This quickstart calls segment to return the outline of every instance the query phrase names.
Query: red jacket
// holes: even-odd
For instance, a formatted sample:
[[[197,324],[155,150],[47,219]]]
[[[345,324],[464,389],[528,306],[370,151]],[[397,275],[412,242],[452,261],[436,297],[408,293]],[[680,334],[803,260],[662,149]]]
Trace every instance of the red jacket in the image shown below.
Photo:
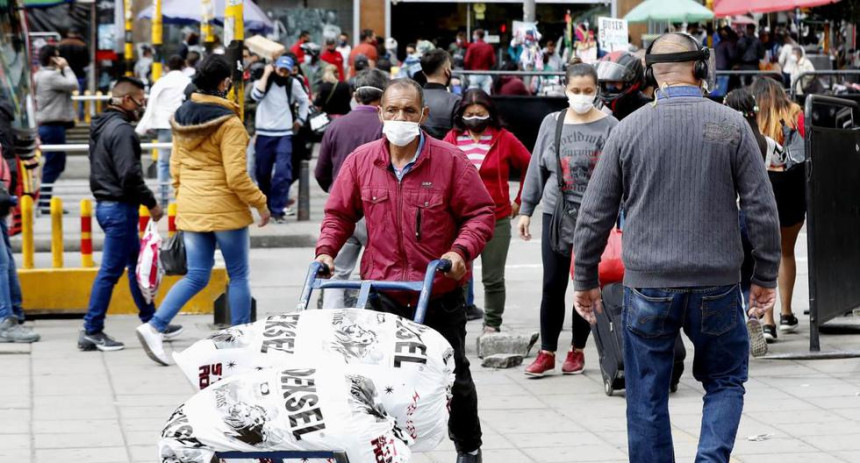
[[[531,154],[521,142],[510,132],[505,129],[488,128],[487,133],[493,137],[490,149],[480,167],[479,172],[485,186],[495,203],[495,216],[497,220],[510,216],[513,211],[510,203],[509,182],[511,170],[518,171],[523,178],[528,168]],[[456,145],[456,139],[464,132],[458,129],[453,129],[445,137],[443,141]],[[521,180],[515,202],[519,205],[522,189],[522,182]]]
[[[483,41],[476,41],[470,45],[467,49],[464,61],[464,66],[466,70],[489,70],[495,65],[496,61],[495,51],[491,45]]]
[[[480,181],[477,171],[457,148],[447,143],[434,139],[425,133],[424,146],[414,166],[403,177],[400,183],[391,169],[390,156],[385,138],[361,146],[348,156],[335,181],[327,201],[316,253],[335,256],[353,232],[357,221],[365,216],[368,238],[361,265],[361,279],[400,281],[422,281],[427,264],[450,250],[456,252],[468,263],[480,254],[494,232],[493,200]],[[459,282],[440,275],[434,280],[433,295],[442,295],[459,288],[468,280],[468,274]]]
[[[296,55],[297,61],[296,66],[303,64],[304,60],[304,55],[305,55],[304,51],[301,47],[303,43],[300,39],[291,48],[291,52]]]
[[[345,81],[344,65],[343,57],[338,51],[334,50],[329,50],[325,49],[320,56],[320,60],[333,65],[337,68],[339,81]]]

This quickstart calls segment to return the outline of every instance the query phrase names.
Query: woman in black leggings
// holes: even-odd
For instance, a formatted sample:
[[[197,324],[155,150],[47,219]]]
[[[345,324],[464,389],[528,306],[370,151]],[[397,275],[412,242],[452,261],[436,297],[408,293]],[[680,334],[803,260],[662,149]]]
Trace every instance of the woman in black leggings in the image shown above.
[[[530,221],[537,205],[542,203],[542,238],[543,284],[540,316],[541,328],[541,349],[535,361],[525,369],[526,376],[539,377],[555,370],[555,354],[565,315],[565,295],[568,284],[573,236],[561,236],[562,243],[553,246],[550,234],[552,219],[558,201],[564,201],[568,211],[578,209],[587,185],[611,129],[617,124],[617,120],[593,107],[597,97],[598,81],[596,72],[591,65],[579,63],[567,66],[566,91],[570,108],[546,116],[542,122],[534,150],[524,182],[518,227],[520,236],[525,240],[530,239]],[[577,374],[582,372],[584,364],[583,351],[591,326],[573,310],[573,315],[573,343],[562,366],[563,374]],[[561,179],[557,176],[561,165]]]

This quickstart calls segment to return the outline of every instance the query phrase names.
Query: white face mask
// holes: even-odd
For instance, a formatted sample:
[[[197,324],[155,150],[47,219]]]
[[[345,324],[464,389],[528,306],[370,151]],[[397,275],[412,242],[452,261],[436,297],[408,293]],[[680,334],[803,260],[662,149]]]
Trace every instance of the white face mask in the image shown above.
[[[391,144],[402,147],[407,145],[420,135],[419,123],[406,121],[383,121],[383,133]]]
[[[591,110],[594,106],[595,95],[579,94],[566,93],[570,108],[574,110],[578,114],[585,114]]]

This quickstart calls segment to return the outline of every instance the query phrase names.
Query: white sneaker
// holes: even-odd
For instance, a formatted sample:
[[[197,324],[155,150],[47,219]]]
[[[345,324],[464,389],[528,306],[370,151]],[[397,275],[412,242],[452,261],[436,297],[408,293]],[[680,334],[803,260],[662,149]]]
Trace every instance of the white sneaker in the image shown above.
[[[137,327],[136,332],[137,336],[141,343],[147,355],[155,362],[165,366],[170,365],[170,361],[163,348],[163,335],[159,332],[149,323],[144,323]]]

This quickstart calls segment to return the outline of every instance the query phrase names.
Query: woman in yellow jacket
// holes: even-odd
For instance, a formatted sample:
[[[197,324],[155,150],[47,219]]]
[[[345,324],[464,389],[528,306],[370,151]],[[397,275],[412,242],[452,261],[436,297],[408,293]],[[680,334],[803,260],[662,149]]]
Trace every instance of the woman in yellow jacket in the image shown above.
[[[158,363],[168,366],[169,362],[162,345],[162,334],[171,320],[187,302],[207,285],[213,264],[216,244],[220,247],[229,275],[229,299],[232,325],[249,323],[251,303],[248,256],[250,247],[248,226],[254,223],[250,207],[257,209],[261,219],[258,226],[266,226],[270,217],[265,196],[250,179],[246,169],[246,149],[249,137],[239,116],[239,106],[224,98],[232,85],[230,64],[222,55],[210,55],[201,65],[195,78],[197,90],[176,112],[171,121],[174,147],[170,161],[170,168],[178,205],[177,228],[183,232],[188,271],[187,275],[169,291],[155,315],[150,321],[138,327],[137,334],[148,356]]]

